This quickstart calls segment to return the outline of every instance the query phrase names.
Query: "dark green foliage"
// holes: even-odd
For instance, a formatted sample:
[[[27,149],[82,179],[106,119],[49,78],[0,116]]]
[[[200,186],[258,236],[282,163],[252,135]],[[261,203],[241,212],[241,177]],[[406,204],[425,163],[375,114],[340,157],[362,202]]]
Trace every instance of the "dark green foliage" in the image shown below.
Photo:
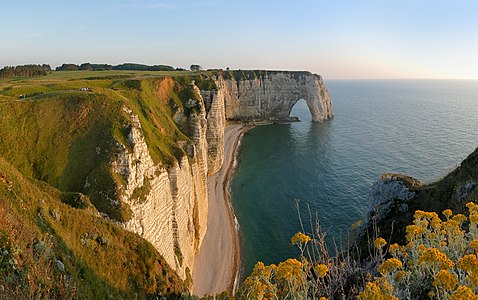
[[[42,65],[24,65],[13,67],[11,67],[7,66],[0,70],[0,77],[3,78],[8,78],[17,76],[18,77],[32,77],[48,75],[46,74],[51,71],[51,69],[49,65],[44,64]]]
[[[173,67],[165,65],[156,65],[150,66],[141,64],[129,63],[126,63],[118,65],[112,67],[113,70],[125,70],[146,71],[172,71],[176,70]]]
[[[201,66],[196,64],[192,64],[190,67],[190,70],[193,71],[201,71],[202,69],[202,67]]]
[[[141,71],[172,71],[176,70],[173,67],[165,65],[154,65],[150,66],[141,64],[130,63],[126,63],[118,65],[113,66],[108,64],[98,64],[84,63],[80,65],[70,64],[64,64],[56,68],[56,71],[74,71],[78,70],[89,71],[93,71],[116,70]]]
[[[63,65],[58,67],[57,66],[56,71],[74,71],[79,70],[79,66],[74,64],[61,64]]]

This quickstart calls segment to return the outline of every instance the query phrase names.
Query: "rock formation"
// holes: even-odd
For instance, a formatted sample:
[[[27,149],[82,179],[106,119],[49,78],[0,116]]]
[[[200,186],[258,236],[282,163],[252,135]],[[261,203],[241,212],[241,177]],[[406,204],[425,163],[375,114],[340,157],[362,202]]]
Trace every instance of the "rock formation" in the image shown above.
[[[290,120],[290,113],[294,105],[298,100],[302,99],[306,100],[309,109],[312,116],[313,121],[320,122],[333,117],[330,97],[321,76],[307,72],[267,72],[263,71],[251,72],[246,71],[244,76],[247,78],[237,78],[233,77],[226,80],[219,78],[217,85],[219,90],[223,90],[225,99],[226,118],[244,121],[285,121]]]
[[[154,164],[144,137],[139,119],[127,106],[123,108],[131,120],[131,131],[128,137],[131,151],[119,142],[116,158],[113,163],[113,171],[121,175],[125,182],[124,186],[118,187],[118,193],[121,201],[129,204],[133,213],[133,218],[123,225],[128,229],[137,233],[152,243],[181,278],[185,279],[192,271],[195,255],[199,249],[207,228],[208,201],[207,196],[207,176],[215,173],[221,168],[224,158],[224,128],[227,119],[246,121],[279,121],[289,120],[289,114],[294,104],[301,99],[306,99],[314,121],[323,121],[332,117],[330,98],[321,77],[307,72],[275,72],[248,79],[242,79],[217,77],[215,81],[216,89],[200,91],[193,81],[190,87],[198,97],[187,101],[184,105],[189,109],[194,108],[186,119],[181,111],[177,111],[173,119],[182,127],[187,129],[190,140],[184,142],[183,148],[188,155],[168,168]]]
[[[188,268],[191,272],[194,261],[194,256],[206,231],[207,213],[206,167],[196,149],[205,144],[204,133],[198,127],[193,138],[199,147],[193,147],[194,160],[191,164],[185,155],[182,160],[167,168],[161,167],[154,164],[143,136],[141,125],[137,116],[133,115],[131,110],[126,107],[122,108],[130,114],[132,124],[129,139],[132,151],[128,151],[125,146],[119,143],[116,159],[113,163],[113,171],[123,176],[126,185],[119,187],[120,200],[129,204],[133,212],[133,218],[125,224],[126,228],[140,235],[153,244],[167,262],[178,274],[182,279],[186,278]],[[135,198],[135,192],[143,190],[144,196]]]

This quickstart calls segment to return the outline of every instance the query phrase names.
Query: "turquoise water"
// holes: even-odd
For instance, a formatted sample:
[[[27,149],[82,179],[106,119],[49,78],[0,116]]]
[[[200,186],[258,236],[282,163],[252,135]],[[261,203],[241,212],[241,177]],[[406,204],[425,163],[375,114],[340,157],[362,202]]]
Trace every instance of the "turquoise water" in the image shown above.
[[[367,197],[371,184],[386,172],[402,172],[426,182],[437,179],[453,169],[478,146],[478,81],[410,80],[371,81],[326,81],[331,96],[335,118],[322,124],[312,123],[305,101],[301,100],[293,109],[291,114],[299,117],[303,122],[280,125],[259,126],[249,131],[241,143],[238,166],[231,187],[233,206],[240,225],[241,247],[245,275],[249,274],[256,262],[275,263],[299,254],[290,244],[290,237],[300,229],[296,205],[297,198],[304,213],[309,205],[312,212],[317,214],[322,228],[327,232],[327,237],[339,240],[347,234],[351,224],[363,216],[368,206]]]

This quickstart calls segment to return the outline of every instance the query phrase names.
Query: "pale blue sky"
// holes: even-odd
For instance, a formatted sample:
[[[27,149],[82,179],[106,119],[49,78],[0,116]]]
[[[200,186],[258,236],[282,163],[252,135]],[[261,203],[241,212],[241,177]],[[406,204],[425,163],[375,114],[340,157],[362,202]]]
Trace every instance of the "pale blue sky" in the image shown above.
[[[117,64],[127,62],[150,64],[167,64],[177,67],[187,67],[194,62],[206,68],[277,69],[307,70],[324,75],[326,79],[339,78],[478,78],[478,0],[343,0],[247,1],[139,0],[53,1],[0,0],[2,26],[0,48],[0,66],[33,63],[50,63],[53,67],[66,62],[79,64],[84,62]]]

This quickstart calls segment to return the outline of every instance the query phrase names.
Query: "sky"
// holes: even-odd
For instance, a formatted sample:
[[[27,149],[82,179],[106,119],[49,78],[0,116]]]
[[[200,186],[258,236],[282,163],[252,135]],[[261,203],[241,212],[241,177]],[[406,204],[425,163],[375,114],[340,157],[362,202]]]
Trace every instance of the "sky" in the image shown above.
[[[52,1],[0,0],[0,10],[2,14],[2,26],[0,42],[0,66],[27,64],[49,64],[53,67],[66,63],[99,63],[118,64],[128,62],[148,64],[163,64],[186,68],[194,63],[206,68],[307,70],[322,75],[327,79],[408,78],[478,78],[478,1],[472,0],[277,0],[231,0],[140,0]]]

